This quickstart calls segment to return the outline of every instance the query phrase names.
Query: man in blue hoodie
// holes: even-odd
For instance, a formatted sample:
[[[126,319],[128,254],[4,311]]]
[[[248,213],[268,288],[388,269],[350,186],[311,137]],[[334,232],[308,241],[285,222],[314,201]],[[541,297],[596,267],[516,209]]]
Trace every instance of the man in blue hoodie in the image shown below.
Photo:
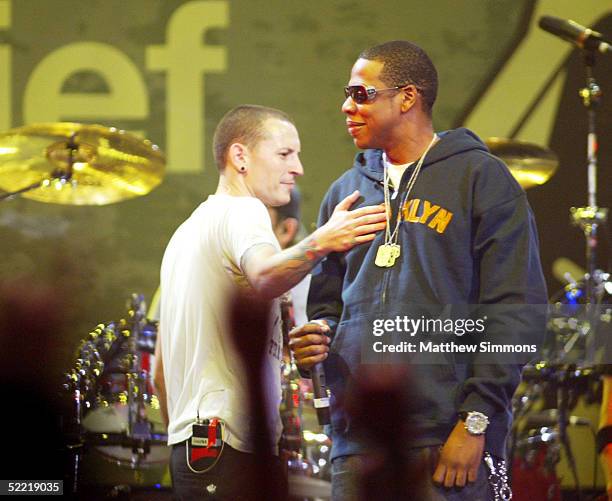
[[[373,326],[418,310],[417,305],[458,306],[470,311],[469,305],[502,307],[501,311],[486,310],[486,341],[501,343],[527,339],[536,345],[546,325],[543,310],[524,306],[546,304],[547,295],[540,263],[536,225],[525,194],[502,161],[492,155],[476,135],[465,128],[435,133],[432,122],[432,109],[437,93],[437,71],[425,51],[408,41],[391,41],[363,51],[352,68],[342,107],[348,132],[360,151],[353,165],[329,189],[320,208],[319,224],[325,224],[337,202],[357,188],[363,196],[362,205],[387,203],[387,230],[373,241],[345,252],[329,254],[313,272],[308,309],[311,322],[292,331],[290,343],[301,371],[308,371],[314,364],[323,362],[331,392],[332,484],[334,501],[358,498],[357,471],[369,449],[342,403],[364,361],[363,340],[372,338]],[[410,423],[413,439],[407,446],[411,451],[426,456],[433,465],[427,499],[504,499],[504,463],[506,439],[511,425],[511,398],[519,382],[521,365],[513,360],[476,354],[468,363],[457,363],[453,355],[444,356],[441,363],[413,363],[409,385],[419,395]]]

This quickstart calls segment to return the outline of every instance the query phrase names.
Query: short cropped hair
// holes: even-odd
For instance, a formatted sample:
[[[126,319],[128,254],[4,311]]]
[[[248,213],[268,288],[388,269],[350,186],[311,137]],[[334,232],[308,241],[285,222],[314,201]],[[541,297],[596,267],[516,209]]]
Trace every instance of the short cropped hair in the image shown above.
[[[270,118],[274,118],[294,124],[293,120],[283,111],[273,108],[256,105],[241,105],[227,112],[216,127],[213,140],[213,151],[215,162],[220,172],[224,170],[227,160],[227,153],[230,146],[235,143],[241,143],[249,147],[253,147],[266,138],[266,131],[262,124]]]
[[[438,78],[435,66],[423,49],[408,41],[396,40],[377,45],[365,50],[360,54],[358,58],[382,62],[384,65],[381,72],[380,78],[383,82],[391,87],[406,84],[413,84],[423,97],[424,109],[430,116],[437,96]]]

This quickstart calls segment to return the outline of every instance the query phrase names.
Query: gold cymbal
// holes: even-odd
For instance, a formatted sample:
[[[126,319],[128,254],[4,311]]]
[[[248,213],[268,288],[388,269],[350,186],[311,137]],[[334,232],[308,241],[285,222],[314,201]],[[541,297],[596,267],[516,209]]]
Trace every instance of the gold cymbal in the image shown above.
[[[503,160],[509,168],[512,174],[522,187],[526,189],[546,183],[552,176],[558,167],[559,163],[557,155],[549,149],[532,143],[511,139],[492,137],[485,140],[486,144],[492,153]]]
[[[164,174],[165,158],[160,149],[149,141],[124,131],[99,125],[89,125],[74,123],[40,123],[16,128],[0,135],[0,188],[10,193],[49,178],[65,178],[45,182],[43,186],[23,193],[23,197],[42,202],[75,205],[104,205],[147,194],[161,183]]]

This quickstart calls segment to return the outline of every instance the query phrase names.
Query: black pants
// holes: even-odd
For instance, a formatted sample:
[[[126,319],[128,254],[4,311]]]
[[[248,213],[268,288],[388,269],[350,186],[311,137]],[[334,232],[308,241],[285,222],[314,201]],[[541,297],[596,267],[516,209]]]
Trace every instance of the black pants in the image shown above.
[[[287,481],[284,469],[278,456],[259,457],[253,454],[244,453],[236,450],[225,444],[221,458],[211,470],[205,473],[198,474],[191,471],[186,462],[186,442],[172,446],[171,465],[171,473],[174,492],[177,500],[185,501],[194,500],[236,501],[273,500],[284,500],[287,496]],[[192,468],[199,470],[205,469],[201,460],[191,463]]]

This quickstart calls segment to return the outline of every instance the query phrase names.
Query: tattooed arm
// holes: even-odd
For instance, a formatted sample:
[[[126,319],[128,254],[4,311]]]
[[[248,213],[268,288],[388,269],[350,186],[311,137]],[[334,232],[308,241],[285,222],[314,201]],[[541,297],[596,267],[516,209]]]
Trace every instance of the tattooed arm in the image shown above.
[[[296,285],[321,259],[331,252],[345,252],[356,245],[373,240],[376,232],[385,228],[385,215],[384,206],[367,206],[349,212],[349,208],[359,199],[359,192],[355,191],[337,205],[330,219],[322,226],[296,245],[279,252],[269,245],[265,244],[254,246],[245,253],[242,259],[242,267],[251,285],[266,298],[277,297]]]

